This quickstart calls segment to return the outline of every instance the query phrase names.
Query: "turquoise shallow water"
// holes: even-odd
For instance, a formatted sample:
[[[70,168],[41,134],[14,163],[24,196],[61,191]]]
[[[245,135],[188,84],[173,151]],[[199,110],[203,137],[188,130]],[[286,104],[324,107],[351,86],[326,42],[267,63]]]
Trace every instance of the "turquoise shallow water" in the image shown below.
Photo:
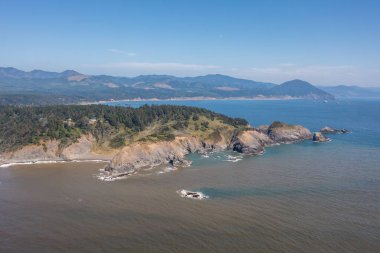
[[[298,100],[294,101],[171,101],[170,103],[205,107],[231,116],[244,117],[253,125],[268,124],[274,120],[278,120],[304,125],[314,131],[326,125],[350,129],[352,133],[344,135],[332,135],[333,141],[326,143],[305,142],[268,148],[263,156],[248,156],[237,162],[228,162],[228,155],[239,156],[233,152],[214,153],[206,157],[191,155],[193,166],[162,174],[157,171],[148,171],[146,176],[138,176],[110,183],[100,181],[93,176],[105,165],[101,163],[79,163],[31,165],[0,168],[0,252],[380,252],[380,100],[346,100],[326,103]],[[208,200],[198,201],[180,198],[176,192],[180,189],[199,190],[209,196]],[[139,106],[140,102],[128,103],[128,105]]]

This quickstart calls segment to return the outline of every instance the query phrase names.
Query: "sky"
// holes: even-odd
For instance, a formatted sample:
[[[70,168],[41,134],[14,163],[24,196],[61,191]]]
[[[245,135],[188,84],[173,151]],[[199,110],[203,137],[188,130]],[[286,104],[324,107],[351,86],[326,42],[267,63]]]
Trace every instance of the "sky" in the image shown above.
[[[60,71],[71,69],[87,74],[105,74],[121,76],[134,76],[142,74],[167,74],[179,76],[192,76],[219,73],[259,81],[279,83],[296,78],[305,80],[317,85],[337,85],[341,84],[380,87],[380,0],[310,0],[306,1],[294,0],[169,0],[103,1],[67,0],[63,1],[53,0],[0,0],[0,66],[6,67],[10,66],[25,70],[41,69],[52,71]]]

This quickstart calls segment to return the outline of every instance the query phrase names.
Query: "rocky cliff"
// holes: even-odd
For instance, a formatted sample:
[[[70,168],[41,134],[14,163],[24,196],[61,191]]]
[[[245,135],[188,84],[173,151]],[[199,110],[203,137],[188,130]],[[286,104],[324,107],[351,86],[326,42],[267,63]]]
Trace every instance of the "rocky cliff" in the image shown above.
[[[267,127],[262,127],[243,130],[239,131],[214,134],[213,138],[203,139],[192,136],[178,136],[172,141],[166,141],[154,143],[138,143],[125,147],[114,157],[106,168],[109,177],[118,177],[136,173],[139,169],[150,166],[155,166],[163,164],[180,165],[187,165],[188,163],[185,158],[187,154],[196,152],[203,153],[208,151],[228,149],[241,153],[255,155],[263,153],[266,147],[271,145],[299,141],[312,138],[311,132],[307,129],[298,125],[290,125],[280,122],[275,122]]]
[[[91,135],[84,135],[69,146],[61,147],[60,142],[56,140],[50,140],[45,142],[41,145],[27,145],[15,151],[0,153],[0,164],[13,163],[39,162],[42,161],[58,161],[81,160],[110,160],[115,154],[117,150],[100,150],[96,148],[96,139]]]
[[[137,141],[129,144],[123,148],[115,149],[105,149],[99,146],[95,138],[90,134],[84,135],[75,142],[68,145],[62,146],[59,141],[55,140],[48,141],[40,145],[27,145],[15,151],[0,154],[0,163],[29,162],[59,160],[57,161],[100,159],[110,161],[105,169],[108,178],[115,178],[136,173],[143,168],[166,164],[174,166],[185,166],[190,163],[186,160],[186,155],[190,153],[204,153],[215,150],[232,150],[240,153],[254,155],[260,154],[265,151],[265,147],[277,144],[306,140],[312,138],[311,132],[307,129],[298,125],[291,125],[281,122],[274,122],[269,126],[261,126],[257,128],[248,127],[246,128],[236,128],[219,123],[213,122],[207,130],[202,131],[202,134],[195,134],[191,132],[182,132],[176,136],[173,140],[153,141]]]

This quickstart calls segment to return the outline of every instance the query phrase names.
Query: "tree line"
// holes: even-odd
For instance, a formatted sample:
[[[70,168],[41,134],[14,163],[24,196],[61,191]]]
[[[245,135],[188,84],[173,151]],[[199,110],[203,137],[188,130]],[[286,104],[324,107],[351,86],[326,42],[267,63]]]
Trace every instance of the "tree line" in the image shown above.
[[[55,139],[60,140],[63,145],[78,138],[83,134],[92,133],[98,140],[112,133],[116,133],[121,129],[126,129],[132,133],[141,131],[153,123],[158,121],[164,124],[170,121],[175,121],[179,127],[189,120],[190,118],[202,116],[212,119],[218,119],[225,123],[236,127],[245,126],[248,124],[246,120],[238,118],[233,118],[201,108],[185,106],[163,105],[145,105],[138,108],[109,106],[105,105],[53,105],[49,106],[0,106],[0,152],[14,150],[22,146],[29,144],[39,144],[42,140]]]

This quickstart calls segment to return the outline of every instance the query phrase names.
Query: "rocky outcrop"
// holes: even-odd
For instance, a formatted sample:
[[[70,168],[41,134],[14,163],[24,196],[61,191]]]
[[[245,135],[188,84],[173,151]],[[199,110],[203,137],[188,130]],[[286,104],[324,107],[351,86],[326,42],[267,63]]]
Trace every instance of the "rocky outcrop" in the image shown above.
[[[262,126],[258,126],[256,129],[258,132],[266,134],[268,133],[269,125],[260,125]]]
[[[317,132],[313,134],[313,141],[316,142],[326,142],[331,140],[332,139],[325,137],[321,132]]]
[[[209,197],[201,192],[197,192],[189,191],[187,190],[183,189],[176,192],[183,198],[195,199],[200,200],[208,198]]]
[[[265,147],[275,144],[292,142],[299,141],[307,139],[311,139],[312,135],[310,131],[303,126],[295,125],[289,125],[285,123],[281,122],[273,122],[270,126],[266,125],[260,126],[255,129],[243,131],[234,136],[229,147],[231,149],[238,152],[246,154],[260,154],[264,152]]]
[[[232,140],[230,146],[229,144],[229,148],[240,153],[249,154],[260,154],[264,152],[264,148],[269,145],[273,144],[273,140],[269,138],[269,136],[263,133],[256,130],[246,130],[248,131],[243,131],[238,133]]]
[[[123,148],[112,160],[105,170],[116,176],[121,176],[131,174],[142,168],[147,167],[156,166],[161,164],[180,165],[187,165],[190,163],[185,159],[185,155],[197,152],[202,153],[211,150],[217,149],[221,150],[227,148],[227,141],[222,139],[214,140],[202,140],[198,137],[186,136],[181,136],[172,141],[165,141],[150,143],[136,143]]]
[[[268,136],[275,142],[278,143],[286,143],[298,141],[312,138],[312,133],[306,128],[300,125],[289,125],[285,123],[281,122],[275,121],[269,127],[267,131]]]
[[[327,126],[323,128],[320,131],[321,133],[326,134],[342,134],[350,132],[346,129],[335,129]]]

